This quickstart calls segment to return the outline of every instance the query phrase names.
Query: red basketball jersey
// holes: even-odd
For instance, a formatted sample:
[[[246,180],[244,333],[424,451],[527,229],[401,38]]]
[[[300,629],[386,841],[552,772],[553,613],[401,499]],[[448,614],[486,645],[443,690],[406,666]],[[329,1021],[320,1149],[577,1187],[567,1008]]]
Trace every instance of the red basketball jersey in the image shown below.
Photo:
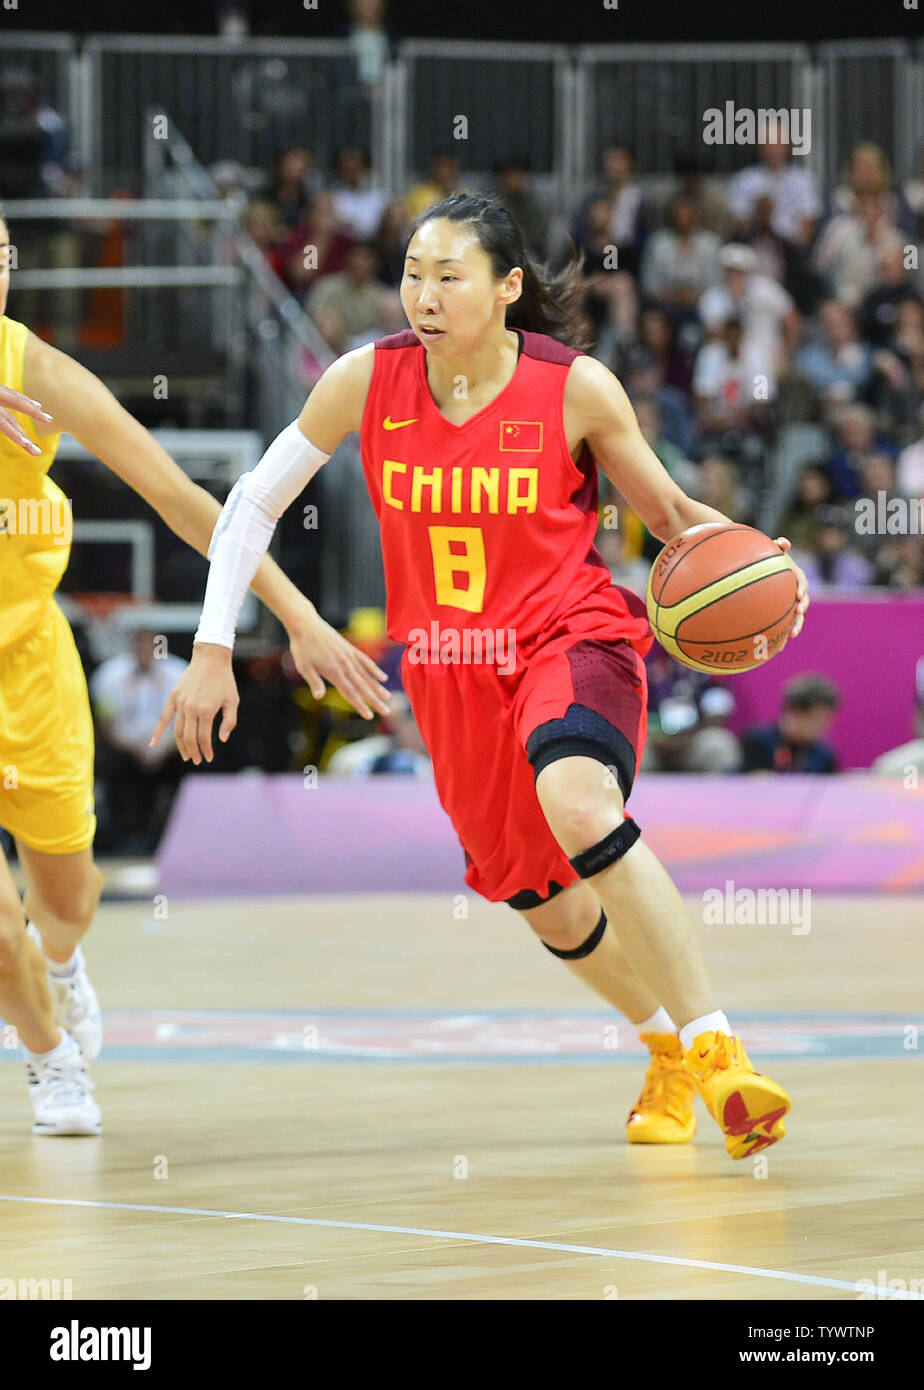
[[[550,632],[576,611],[590,609],[601,615],[608,639],[623,636],[644,654],[653,640],[642,599],[611,582],[611,574],[593,544],[598,524],[597,465],[585,443],[577,466],[572,459],[564,432],[563,399],[569,365],[579,353],[544,334],[520,331],[521,350],[513,377],[496,398],[461,426],[450,422],[437,408],[426,377],[426,349],[410,329],[376,340],[373,372],[361,427],[362,458],[369,491],[380,524],[387,595],[387,632],[394,641],[407,642],[413,630],[482,628],[514,631],[518,647]]]

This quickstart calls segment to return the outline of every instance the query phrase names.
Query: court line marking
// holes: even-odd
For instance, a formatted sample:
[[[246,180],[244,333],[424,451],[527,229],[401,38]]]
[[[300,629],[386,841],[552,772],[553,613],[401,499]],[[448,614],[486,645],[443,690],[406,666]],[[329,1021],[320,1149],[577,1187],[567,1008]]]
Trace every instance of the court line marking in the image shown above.
[[[61,1199],[0,1194],[1,1202],[184,1215],[235,1220],[249,1220],[268,1223],[418,1236],[478,1244],[488,1244],[599,1256],[607,1258],[724,1272],[857,1292],[857,1283],[811,1275],[732,1264],[542,1240],[348,1221],[146,1204],[135,1204],[83,1199]],[[888,1291],[893,1299],[924,1301],[924,1295],[909,1291]]]

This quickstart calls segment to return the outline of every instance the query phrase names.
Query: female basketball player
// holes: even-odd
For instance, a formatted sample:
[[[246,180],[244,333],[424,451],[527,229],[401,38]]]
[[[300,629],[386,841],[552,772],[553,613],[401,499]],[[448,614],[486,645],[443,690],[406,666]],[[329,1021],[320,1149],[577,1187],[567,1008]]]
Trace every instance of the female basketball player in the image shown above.
[[[526,253],[521,231],[500,202],[464,192],[432,206],[417,220],[407,250],[401,297],[411,328],[344,355],[326,370],[300,413],[236,487],[215,530],[205,602],[192,662],[170,697],[154,735],[155,743],[175,712],[175,738],[184,759],[212,759],[212,721],[220,709],[222,741],[235,727],[237,699],[230,661],[235,622],[250,577],[280,515],[350,430],[360,430],[367,483],[381,524],[390,637],[409,644],[402,661],[404,686],[433,761],[437,791],[465,849],[467,883],[484,897],[516,907],[546,946],[633,1022],[652,1053],[645,1089],[627,1124],[632,1142],[683,1142],[694,1132],[693,1100],[696,1087],[725,1135],[730,1156],[740,1159],[782,1138],[789,1101],[781,1086],[756,1073],[713,993],[679,892],[625,811],[647,730],[644,654],[653,641],[643,602],[612,582],[593,545],[597,524],[597,462],[654,534],[665,542],[693,524],[729,520],[684,495],[645,443],[621,385],[599,361],[561,343],[570,336],[579,271],[573,264],[555,282],[542,282]],[[516,668],[471,657],[475,631],[515,636]],[[799,571],[794,634],[800,630],[809,597]],[[313,672],[310,687],[320,697],[324,684]]]
[[[0,850],[0,1016],[16,1029],[24,1048],[37,1134],[99,1133],[100,1114],[85,1067],[102,1045],[99,1009],[78,943],[93,919],[103,880],[93,861],[93,729],[85,679],[70,629],[53,595],[67,562],[72,529],[68,501],[48,476],[61,432],[68,431],[151,504],[176,533],[204,554],[219,511],[217,502],[193,483],[95,376],[5,315],[10,276],[6,267],[7,227],[0,218],[0,379],[4,384],[0,438],[0,822],[14,837],[26,882],[25,911],[30,921],[27,935],[21,905],[9,868]],[[388,708],[369,669],[374,665],[318,617],[314,609],[271,562],[261,568],[254,587],[289,630],[296,663],[313,672],[322,668],[348,699],[359,700],[364,690],[383,713]]]

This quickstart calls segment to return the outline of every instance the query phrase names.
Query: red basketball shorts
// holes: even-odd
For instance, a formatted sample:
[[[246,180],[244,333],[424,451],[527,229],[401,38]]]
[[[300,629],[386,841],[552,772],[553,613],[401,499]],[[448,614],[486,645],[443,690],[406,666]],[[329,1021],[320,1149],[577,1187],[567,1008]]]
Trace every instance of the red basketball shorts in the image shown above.
[[[569,753],[595,757],[613,768],[626,801],[643,751],[647,729],[647,682],[644,662],[637,646],[620,637],[598,638],[607,621],[589,624],[582,613],[524,652],[518,649],[514,671],[497,662],[413,662],[405,651],[401,667],[404,687],[432,761],[438,798],[452,821],[465,854],[467,884],[487,900],[506,901],[519,908],[536,906],[579,878],[547,824],[536,793],[536,777],[545,764]],[[650,637],[640,644],[642,654],[652,645]]]

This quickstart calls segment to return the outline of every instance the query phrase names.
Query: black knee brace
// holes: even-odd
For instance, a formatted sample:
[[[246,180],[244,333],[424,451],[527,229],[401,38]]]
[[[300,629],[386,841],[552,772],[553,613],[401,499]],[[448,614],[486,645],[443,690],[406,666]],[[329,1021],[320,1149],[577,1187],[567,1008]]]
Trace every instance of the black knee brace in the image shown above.
[[[622,823],[596,844],[570,859],[569,862],[581,878],[589,878],[600,872],[622,857],[640,836],[641,832],[635,821],[627,816]]]
[[[607,926],[605,911],[601,911],[601,916],[595,928],[585,941],[575,948],[567,950],[557,948],[544,941],[541,942],[553,955],[566,960],[583,958],[590,954],[600,942]]]

